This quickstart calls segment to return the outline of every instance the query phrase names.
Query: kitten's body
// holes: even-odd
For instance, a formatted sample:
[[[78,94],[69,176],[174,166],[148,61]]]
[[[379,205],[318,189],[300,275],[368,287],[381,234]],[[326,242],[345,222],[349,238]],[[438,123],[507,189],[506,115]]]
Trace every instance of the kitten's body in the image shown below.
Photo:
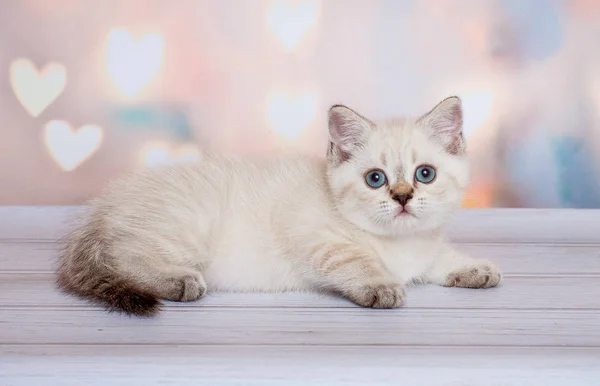
[[[430,113],[420,120],[390,121],[376,125],[345,108],[333,108],[331,118],[332,146],[327,160],[299,157],[267,159],[227,156],[205,153],[197,165],[175,166],[134,174],[111,185],[106,193],[92,205],[91,212],[68,238],[58,272],[58,281],[61,288],[106,305],[111,309],[142,315],[155,313],[159,299],[187,301],[201,297],[206,290],[253,291],[323,290],[338,293],[363,306],[388,308],[402,305],[405,285],[414,281],[473,287],[495,286],[500,280],[500,272],[489,263],[473,260],[456,252],[443,241],[441,227],[457,205],[467,181],[466,156],[461,152],[452,153],[452,146],[432,139]],[[418,181],[412,181],[415,167],[422,164],[437,165],[437,186],[431,184],[419,194]],[[365,187],[364,172],[377,167],[389,174],[385,190]],[[396,202],[401,189],[412,190],[405,207]],[[408,209],[410,213],[399,214],[398,207]]]

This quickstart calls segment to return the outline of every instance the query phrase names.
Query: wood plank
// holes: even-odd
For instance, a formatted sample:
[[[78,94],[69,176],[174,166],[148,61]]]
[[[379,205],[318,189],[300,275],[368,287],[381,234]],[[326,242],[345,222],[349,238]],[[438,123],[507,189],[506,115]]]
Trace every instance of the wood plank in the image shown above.
[[[499,265],[507,275],[517,274],[522,275],[582,274],[591,275],[600,275],[600,245],[584,245],[576,244],[570,245],[562,244],[558,245],[542,244],[469,244],[456,245],[459,249],[475,257],[490,259]],[[57,244],[53,242],[0,242],[0,272],[28,271],[39,272],[51,272],[56,262],[57,256]]]
[[[169,305],[157,319],[145,320],[109,314],[57,293],[52,283],[50,272],[55,257],[56,239],[28,237],[54,233],[52,216],[67,218],[70,213],[58,207],[49,209],[30,230],[23,221],[32,219],[29,209],[14,217],[27,229],[16,238],[6,237],[7,222],[0,212],[0,267],[0,384],[15,385],[38,384],[179,384],[305,384],[313,381],[328,384],[397,384],[400,378],[403,383],[424,385],[487,384],[535,385],[596,384],[600,374],[600,298],[594,296],[600,292],[600,242],[590,243],[589,232],[581,238],[552,240],[539,232],[559,232],[546,224],[540,227],[531,221],[517,229],[522,237],[498,228],[510,226],[514,219],[495,220],[480,212],[457,219],[466,223],[453,235],[470,242],[460,247],[473,255],[493,259],[508,275],[500,288],[482,291],[420,286],[410,290],[407,307],[399,310],[370,310],[357,308],[343,300],[311,294],[211,294],[197,303]],[[596,232],[595,224],[577,215],[575,228],[585,226]],[[559,221],[554,212],[547,217],[532,213],[539,221]],[[521,244],[484,243],[487,237]],[[483,224],[476,231],[468,228]],[[573,226],[573,217],[565,224]]]
[[[303,385],[307,384],[346,385],[398,385],[398,380],[407,385],[435,386],[452,385],[482,385],[562,386],[566,385],[595,386],[600,375],[600,349],[476,347],[421,347],[365,346],[358,347],[345,346],[155,346],[89,345],[11,346],[0,346],[3,364],[0,368],[0,384],[16,386],[36,384],[52,386],[106,385],[159,384],[186,385]]]
[[[57,261],[58,253],[58,244],[55,242],[4,242],[0,241],[0,272],[22,271],[49,272],[53,271]]]
[[[450,238],[461,242],[482,243],[498,242],[517,243],[539,243],[566,244],[580,243],[587,244],[600,242],[600,209],[522,209],[497,208],[493,209],[466,209],[458,212],[454,220],[448,227],[448,234]]]
[[[507,277],[499,288],[482,290],[447,288],[431,285],[420,285],[409,289],[406,307],[420,309],[440,308],[473,309],[591,309],[600,310],[600,298],[594,294],[600,293],[600,277]],[[305,293],[209,293],[206,297],[196,302],[186,303],[167,303],[166,312],[173,312],[173,309],[192,308],[237,307],[269,307],[280,308],[284,307],[303,308],[354,308],[355,306],[345,300],[330,296]],[[58,292],[54,287],[52,274],[0,274],[0,307],[82,307],[87,303]]]
[[[70,227],[74,219],[77,215],[85,212],[86,206],[0,206],[0,240],[39,240],[54,241],[62,237]]]
[[[600,243],[600,209],[521,209],[496,208],[492,209],[464,209],[459,211],[448,227],[449,236],[456,241],[479,243],[508,242],[517,243]],[[55,240],[63,236],[68,228],[68,225],[76,214],[84,212],[86,208],[81,206],[6,206],[0,208],[0,240]]]
[[[425,346],[563,346],[600,348],[600,313],[596,311],[512,310],[451,310],[447,309],[427,310],[412,309],[380,310],[353,308],[324,309],[280,308],[242,308],[180,309],[175,312],[166,312],[153,319],[140,319],[88,309],[64,308],[49,309],[33,307],[25,308],[0,309],[0,344],[118,344],[223,345],[402,345]]]

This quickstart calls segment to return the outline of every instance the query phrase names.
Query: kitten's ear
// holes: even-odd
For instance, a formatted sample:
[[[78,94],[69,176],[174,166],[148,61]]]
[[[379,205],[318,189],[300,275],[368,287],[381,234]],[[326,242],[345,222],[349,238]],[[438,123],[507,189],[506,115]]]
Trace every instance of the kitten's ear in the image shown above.
[[[346,106],[340,105],[335,105],[329,109],[329,137],[330,145],[328,154],[335,162],[340,163],[348,160],[351,156],[352,152],[366,144],[370,134],[376,125],[360,115]]]
[[[454,96],[445,99],[436,106],[429,112],[420,118],[417,123],[422,125],[425,129],[429,131],[431,138],[437,141],[445,148],[447,152],[454,155],[463,154],[466,150],[466,145],[462,134],[463,118],[462,103],[458,97]]]

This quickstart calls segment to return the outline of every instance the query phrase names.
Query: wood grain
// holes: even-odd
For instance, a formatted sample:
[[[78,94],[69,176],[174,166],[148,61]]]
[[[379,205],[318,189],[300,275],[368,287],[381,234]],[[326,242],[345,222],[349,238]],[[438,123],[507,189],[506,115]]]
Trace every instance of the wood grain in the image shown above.
[[[166,312],[153,319],[140,319],[83,308],[32,308],[0,309],[0,341],[4,344],[164,344],[179,345],[183,344],[300,345],[395,345],[518,346],[557,346],[600,347],[600,313],[596,311],[547,310],[525,311],[442,309],[426,310],[412,309],[378,310],[354,308],[307,309],[303,308],[253,308],[181,309],[176,312]]]
[[[177,385],[304,385],[309,384],[332,385],[418,385],[422,386],[459,385],[492,385],[595,386],[600,375],[600,349],[563,348],[449,347],[347,346],[214,346],[101,345],[23,345],[13,346],[7,345],[0,348],[4,366],[0,366],[0,381],[4,385],[44,385],[53,386],[74,385]]]

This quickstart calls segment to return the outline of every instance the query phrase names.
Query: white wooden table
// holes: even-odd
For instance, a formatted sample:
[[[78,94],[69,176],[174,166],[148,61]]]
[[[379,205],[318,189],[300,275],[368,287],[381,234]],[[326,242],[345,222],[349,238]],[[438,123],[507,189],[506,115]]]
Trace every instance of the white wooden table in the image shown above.
[[[56,240],[65,233],[66,222],[80,207],[0,207],[0,386],[9,385],[291,385],[312,384],[339,385],[600,385],[600,210],[464,210],[449,228],[451,237],[472,255],[490,258],[501,266],[506,274],[501,287],[488,290],[451,289],[429,286],[410,289],[406,308],[395,310],[360,309],[340,299],[308,294],[211,294],[197,303],[169,304],[158,318],[147,320],[110,314],[59,293],[54,289],[52,270],[56,255]]]

